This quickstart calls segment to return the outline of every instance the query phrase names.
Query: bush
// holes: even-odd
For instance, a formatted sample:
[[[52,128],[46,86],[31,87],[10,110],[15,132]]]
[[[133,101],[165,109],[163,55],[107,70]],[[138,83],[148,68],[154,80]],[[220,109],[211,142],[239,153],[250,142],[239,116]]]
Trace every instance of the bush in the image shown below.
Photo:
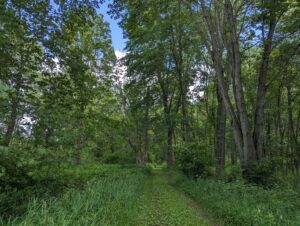
[[[226,167],[226,173],[225,178],[224,176],[225,181],[229,182],[233,182],[239,180],[243,179],[242,178],[242,172],[240,166],[241,165],[231,165]]]
[[[194,178],[198,178],[199,176],[203,177],[207,177],[212,175],[212,173],[210,169],[213,165],[214,161],[212,157],[204,148],[199,145],[195,143],[191,143],[193,144],[186,146],[177,147],[175,151],[175,156],[178,167],[188,176]]]
[[[40,148],[36,148],[29,146],[14,146],[9,148],[0,147],[0,167],[1,171],[0,178],[1,185],[0,189],[13,188],[19,189],[28,186],[32,186],[40,182],[46,178],[50,179],[58,174],[62,165],[66,165],[69,163],[68,160],[69,152],[65,150],[59,150],[55,151],[50,149]]]
[[[116,151],[114,152],[107,152],[103,154],[103,163],[110,164],[131,164],[135,163],[135,159],[132,153],[130,152],[120,151]]]
[[[147,164],[142,168],[144,169],[144,173],[147,175],[151,175],[153,170],[153,168],[151,164]]]
[[[263,186],[263,187],[268,188],[274,187],[278,182],[279,181],[275,178],[274,173],[278,164],[276,159],[265,159],[263,160],[249,164],[242,170],[243,177],[247,182]]]

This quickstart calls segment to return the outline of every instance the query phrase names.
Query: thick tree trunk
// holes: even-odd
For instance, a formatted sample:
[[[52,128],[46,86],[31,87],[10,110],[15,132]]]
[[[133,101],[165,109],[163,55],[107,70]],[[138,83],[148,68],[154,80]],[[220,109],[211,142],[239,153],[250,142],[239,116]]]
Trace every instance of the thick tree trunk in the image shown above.
[[[201,6],[209,31],[212,40],[211,41],[212,46],[210,47],[207,43],[207,49],[209,50],[211,49],[210,53],[212,58],[213,64],[214,70],[215,68],[217,82],[220,95],[224,103],[227,112],[231,120],[231,124],[233,132],[233,136],[235,144],[240,156],[241,162],[244,162],[243,136],[239,119],[236,114],[233,106],[230,99],[224,76],[224,71],[222,63],[222,56],[224,48],[222,44],[225,39],[223,30],[221,30],[225,28],[221,24],[214,21],[213,16],[209,12],[204,0],[201,0]],[[233,60],[229,58],[229,62],[233,62]],[[216,8],[220,7],[216,4]],[[232,64],[231,68],[234,66]],[[220,15],[217,16],[220,18]],[[234,92],[235,95],[235,89]]]
[[[268,33],[267,38],[264,44],[264,48],[262,56],[262,62],[260,67],[258,83],[258,88],[257,93],[255,113],[254,122],[254,130],[253,135],[256,152],[257,159],[260,159],[264,157],[264,137],[263,133],[264,129],[264,114],[266,90],[266,82],[268,70],[269,60],[272,48],[273,37],[275,30],[276,24],[275,17],[273,17],[270,22],[269,25],[269,29]]]
[[[228,113],[231,120],[231,124],[233,132],[233,136],[235,143],[237,149],[240,155],[241,160],[244,160],[243,138],[240,126],[229,97],[227,88],[224,79],[224,74],[220,60],[221,58],[213,54],[213,57],[214,67],[216,71],[217,81],[219,93],[223,103]]]
[[[229,45],[230,51],[229,57],[231,57],[233,65],[232,70],[233,87],[234,91],[234,96],[237,108],[238,117],[242,134],[243,144],[243,155],[241,161],[243,167],[256,160],[257,159],[256,152],[248,121],[247,112],[244,100],[243,87],[242,83],[241,68],[241,57],[238,40],[238,36],[236,30],[236,25],[232,7],[230,0],[225,0],[225,13],[228,23],[230,36],[229,41]]]
[[[217,97],[218,101],[217,114],[216,133],[215,137],[216,137],[215,145],[216,149],[216,158],[217,162],[216,173],[219,178],[222,174],[225,166],[225,146],[226,122],[226,110],[225,105],[220,95],[218,89],[217,92]]]

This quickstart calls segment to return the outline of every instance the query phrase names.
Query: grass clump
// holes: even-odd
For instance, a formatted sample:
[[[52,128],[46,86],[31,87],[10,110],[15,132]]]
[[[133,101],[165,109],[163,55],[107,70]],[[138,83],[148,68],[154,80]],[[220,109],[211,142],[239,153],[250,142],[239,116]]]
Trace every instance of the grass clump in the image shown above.
[[[144,167],[137,167],[114,165],[90,164],[84,164],[75,167],[67,166],[63,167],[55,174],[40,176],[36,183],[30,187],[2,189],[0,193],[0,208],[1,212],[0,225],[70,225],[78,220],[82,217],[80,225],[93,225],[88,222],[102,222],[105,226],[106,218],[119,219],[117,211],[130,206],[134,200],[146,175]],[[113,221],[106,224],[114,225]],[[108,214],[115,212],[114,216]],[[100,217],[103,220],[99,221]]]
[[[10,220],[10,222],[6,225],[60,225],[64,226],[71,225],[122,225],[122,222],[125,222],[139,192],[143,183],[144,176],[141,174],[134,174],[121,177],[106,177],[99,179],[94,179],[90,181],[84,190],[71,189],[60,197],[45,201],[45,200],[34,199],[29,203],[27,212],[23,217]]]
[[[286,225],[296,226],[299,225],[300,219],[300,201],[299,194],[290,189],[284,188],[276,188],[267,190],[257,186],[246,184],[240,181],[231,182],[231,183],[209,179],[204,179],[200,178],[196,180],[190,180],[179,174],[177,172],[173,179],[178,187],[188,194],[211,212],[216,217],[224,221],[228,225],[232,225],[236,226],[241,225],[265,226]]]

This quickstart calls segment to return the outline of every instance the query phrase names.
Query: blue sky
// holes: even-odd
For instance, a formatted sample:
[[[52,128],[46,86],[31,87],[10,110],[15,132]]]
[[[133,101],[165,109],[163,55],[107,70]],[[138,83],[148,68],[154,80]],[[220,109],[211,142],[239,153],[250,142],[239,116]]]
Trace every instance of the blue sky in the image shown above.
[[[108,7],[108,3],[111,1],[107,0],[109,1],[105,1],[105,3],[101,5],[99,10],[97,11],[100,13],[104,16],[104,20],[110,24],[111,33],[112,39],[112,43],[115,50],[116,51],[124,52],[125,42],[126,41],[123,37],[123,33],[121,28],[119,27],[118,22],[110,17],[107,12],[109,10]]]
[[[115,20],[110,17],[107,12],[109,11],[108,6],[108,4],[112,2],[112,0],[106,0],[105,3],[101,4],[99,9],[97,11],[104,16],[104,20],[110,24],[111,33],[112,39],[112,43],[115,50],[115,51],[124,52],[125,43],[126,41],[123,37],[123,32],[119,25],[118,26],[118,21]],[[56,6],[53,0],[50,0],[51,4],[56,8]]]

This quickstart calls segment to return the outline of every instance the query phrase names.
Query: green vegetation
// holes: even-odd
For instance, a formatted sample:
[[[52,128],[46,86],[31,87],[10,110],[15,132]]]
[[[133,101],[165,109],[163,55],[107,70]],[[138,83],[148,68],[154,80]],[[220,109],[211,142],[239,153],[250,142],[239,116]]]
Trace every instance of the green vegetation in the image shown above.
[[[210,225],[207,220],[202,218],[199,213],[189,205],[188,200],[185,196],[177,191],[167,183],[166,179],[166,175],[161,173],[162,172],[157,171],[149,178],[147,180],[143,188],[144,193],[139,197],[137,202],[135,205],[132,217],[131,216],[132,221],[129,225],[149,225],[181,226],[196,225],[194,226],[206,225]]]
[[[299,225],[300,155],[300,0],[167,0],[0,0],[0,224],[5,225],[212,225],[222,222],[226,225]],[[172,187],[166,169],[181,171],[184,175]],[[113,19],[123,31],[124,40],[112,39],[115,27]],[[124,41],[124,48],[116,50],[114,44]],[[205,208],[217,219],[206,217]]]
[[[61,188],[49,183],[44,187],[36,186],[29,192],[21,191],[13,193],[1,193],[2,197],[1,201],[5,201],[3,205],[8,203],[9,199],[21,202],[18,198],[22,195],[31,195],[23,205],[24,206],[23,213],[19,212],[19,216],[16,212],[8,219],[2,219],[2,222],[6,222],[5,225],[100,225],[121,225],[126,219],[128,212],[133,206],[137,198],[142,191],[143,184],[147,174],[143,168],[131,167],[123,167],[115,165],[101,165],[90,164],[75,168],[66,168],[62,174],[57,177],[55,183],[59,181],[66,183],[64,189],[60,190]],[[51,189],[55,190],[57,194],[43,194]],[[16,203],[15,208],[19,208],[20,203]],[[35,197],[32,192],[40,194]],[[12,209],[11,212],[15,211],[17,209]],[[9,196],[5,200],[5,195]],[[11,204],[10,208],[14,208]]]
[[[203,207],[207,208],[215,217],[224,221],[226,225],[238,226],[239,225],[249,225],[258,226],[263,225],[267,226],[284,225],[298,225],[300,221],[300,198],[298,193],[291,189],[282,187],[276,189],[266,190],[260,187],[243,183],[242,181],[238,181],[229,183],[224,181],[218,181],[210,179],[203,179],[191,180],[179,173],[175,173],[173,176],[173,183],[191,197],[201,203]]]

